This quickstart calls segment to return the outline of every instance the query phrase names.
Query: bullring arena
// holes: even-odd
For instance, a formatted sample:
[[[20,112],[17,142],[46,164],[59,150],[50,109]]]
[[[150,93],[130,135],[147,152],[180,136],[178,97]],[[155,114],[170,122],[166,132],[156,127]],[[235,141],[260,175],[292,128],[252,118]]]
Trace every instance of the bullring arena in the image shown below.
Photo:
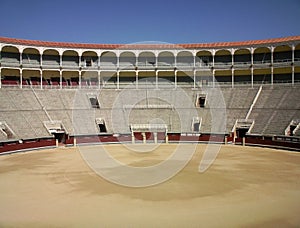
[[[0,226],[11,227],[73,227],[92,226],[117,227],[122,226],[141,227],[235,227],[275,227],[299,227],[300,193],[300,130],[300,36],[265,40],[200,44],[139,44],[123,45],[64,43],[0,38],[1,61],[0,70],[0,185],[1,189]]]

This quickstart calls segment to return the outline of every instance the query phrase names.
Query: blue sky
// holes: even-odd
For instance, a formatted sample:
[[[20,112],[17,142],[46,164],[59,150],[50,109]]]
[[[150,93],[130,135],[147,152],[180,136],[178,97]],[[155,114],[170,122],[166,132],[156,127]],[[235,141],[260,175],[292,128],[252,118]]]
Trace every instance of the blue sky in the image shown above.
[[[115,43],[126,44],[138,42],[153,41],[172,43],[201,43],[225,41],[239,41],[272,38],[296,35],[300,35],[300,0],[229,0],[225,1],[217,0],[164,0],[139,0],[125,0],[121,1],[113,0],[99,1],[93,0],[87,1],[69,0],[23,0],[18,1],[6,0],[0,0],[1,19],[0,24],[0,36],[26,39],[86,43]]]

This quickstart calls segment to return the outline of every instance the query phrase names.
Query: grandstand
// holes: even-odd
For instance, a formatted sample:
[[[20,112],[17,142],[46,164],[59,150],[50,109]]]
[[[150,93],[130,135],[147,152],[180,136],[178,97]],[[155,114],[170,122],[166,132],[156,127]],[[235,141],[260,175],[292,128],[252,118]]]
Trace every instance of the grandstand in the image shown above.
[[[300,106],[299,102],[300,92],[300,36],[264,40],[199,44],[132,44],[128,45],[108,44],[81,44],[24,40],[0,37],[0,152],[43,146],[55,146],[57,142],[65,144],[126,141],[130,142],[179,141],[206,141],[231,142],[240,143],[244,137],[247,144],[264,144],[299,149],[300,141]]]

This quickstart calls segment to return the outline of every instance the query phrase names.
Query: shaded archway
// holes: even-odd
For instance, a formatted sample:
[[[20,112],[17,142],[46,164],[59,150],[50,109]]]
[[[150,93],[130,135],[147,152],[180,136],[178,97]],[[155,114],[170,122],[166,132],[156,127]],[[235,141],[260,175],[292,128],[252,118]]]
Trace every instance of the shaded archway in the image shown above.
[[[98,66],[98,56],[96,52],[92,51],[86,51],[82,53],[81,60],[81,65],[82,67],[91,68],[97,68]]]
[[[40,62],[41,58],[40,53],[37,49],[33,48],[25,48],[22,53],[22,62],[23,66],[30,66],[28,67],[37,66],[37,68],[40,64]]]
[[[68,51],[64,51],[62,57],[62,67],[65,68],[78,68],[79,66],[79,56],[77,52],[72,50],[66,50]]]
[[[58,68],[60,65],[60,56],[58,51],[53,49],[48,49],[44,51],[42,57],[42,64],[43,68]]]
[[[204,51],[206,50],[197,52],[195,62],[196,67],[211,67],[213,63],[213,57],[211,52],[209,51]]]

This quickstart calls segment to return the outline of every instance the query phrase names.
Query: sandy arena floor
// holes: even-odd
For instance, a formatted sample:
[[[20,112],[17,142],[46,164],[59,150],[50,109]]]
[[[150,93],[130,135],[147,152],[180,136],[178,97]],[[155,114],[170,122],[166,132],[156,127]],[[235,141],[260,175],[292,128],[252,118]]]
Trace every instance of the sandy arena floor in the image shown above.
[[[184,169],[173,178],[161,184],[144,188],[136,188],[124,187],[108,182],[94,173],[84,161],[77,148],[61,148],[44,150],[0,156],[0,227],[129,227],[252,227],[256,226],[265,227],[300,227],[300,153],[263,148],[233,146],[229,145],[223,146],[217,158],[211,167],[204,173],[198,173],[198,167],[206,145],[198,145],[197,150],[192,159]],[[154,165],[168,158],[177,145],[161,145],[152,153],[136,153],[121,145],[104,146],[111,155],[126,164],[138,167]]]

